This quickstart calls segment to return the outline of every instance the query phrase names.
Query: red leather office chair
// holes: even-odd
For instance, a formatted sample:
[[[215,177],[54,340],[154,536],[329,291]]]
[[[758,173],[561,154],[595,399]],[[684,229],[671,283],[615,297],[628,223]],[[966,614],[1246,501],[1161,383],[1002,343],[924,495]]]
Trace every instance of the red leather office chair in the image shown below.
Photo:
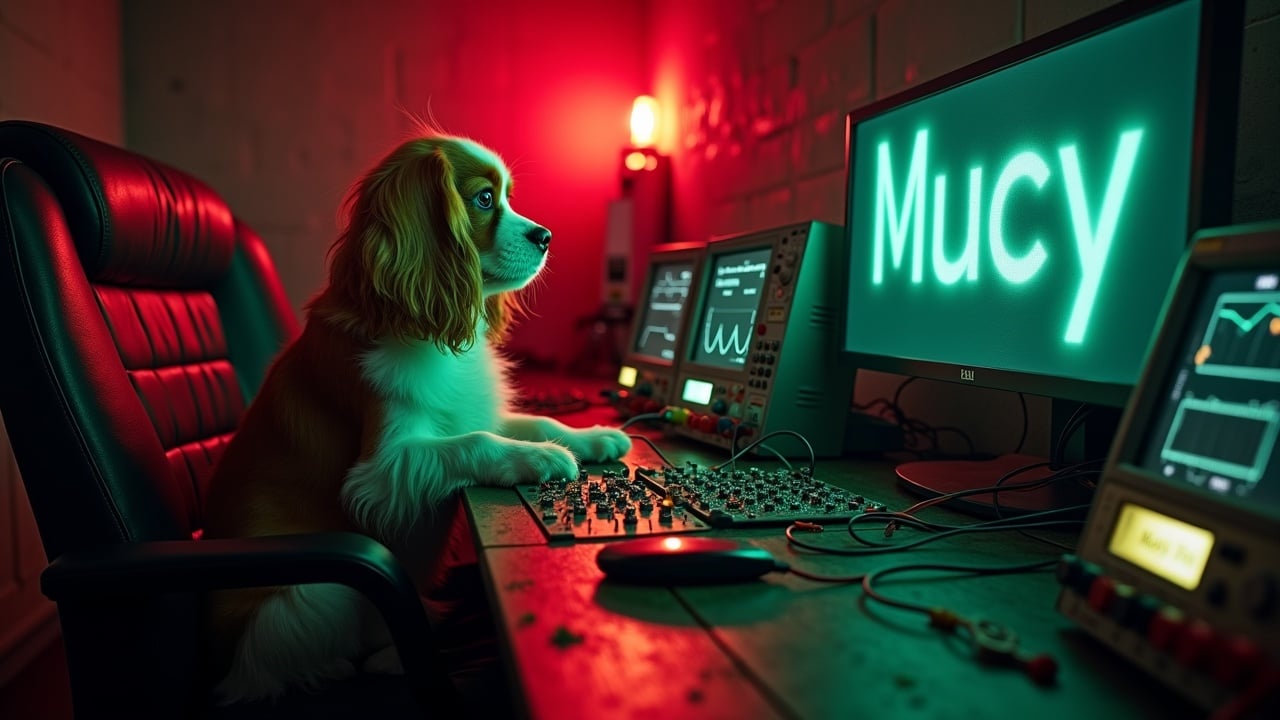
[[[264,244],[210,188],[189,175],[131,152],[47,125],[8,120],[0,128],[0,405],[50,565],[41,577],[43,592],[57,603],[77,717],[178,717],[210,715],[199,628],[203,590],[316,582],[343,582],[363,592],[377,605],[395,634],[406,678],[367,677],[333,687],[327,695],[289,698],[281,704],[223,709],[275,718],[292,713],[308,717],[385,716],[407,704],[418,714],[446,715],[457,700],[432,644],[430,628],[413,583],[387,549],[366,536],[348,533],[235,540],[199,540],[202,498],[213,467],[275,354],[299,331]]]

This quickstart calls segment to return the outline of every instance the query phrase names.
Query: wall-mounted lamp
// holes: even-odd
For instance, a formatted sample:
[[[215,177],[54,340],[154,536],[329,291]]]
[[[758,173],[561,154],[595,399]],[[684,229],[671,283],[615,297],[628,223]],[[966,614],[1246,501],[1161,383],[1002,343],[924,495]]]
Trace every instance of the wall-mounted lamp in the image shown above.
[[[620,173],[620,198],[610,202],[606,243],[604,297],[605,302],[630,306],[635,302],[651,246],[670,242],[670,158],[658,152],[655,146],[659,130],[660,109],[656,98],[642,94],[633,100],[630,118],[630,144],[622,149]]]
[[[654,97],[647,95],[642,95],[634,98],[630,119],[631,145],[638,148],[645,148],[653,146],[656,140],[658,124],[659,110],[658,102]]]

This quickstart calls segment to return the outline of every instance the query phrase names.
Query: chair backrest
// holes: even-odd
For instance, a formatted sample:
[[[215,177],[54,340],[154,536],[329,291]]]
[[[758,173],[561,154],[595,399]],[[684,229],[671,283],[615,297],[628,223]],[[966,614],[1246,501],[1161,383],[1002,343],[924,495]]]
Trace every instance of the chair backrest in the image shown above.
[[[8,120],[0,126],[0,406],[48,559],[109,545],[160,540],[188,540],[200,534],[202,502],[213,469],[272,359],[300,330],[262,242],[209,187],[189,175],[138,154],[47,125]],[[58,604],[77,714],[111,714],[95,701],[137,692],[156,696],[150,707],[175,707],[174,718],[200,703],[205,686],[199,624],[201,598],[188,593],[154,598],[99,598]]]
[[[0,372],[4,372],[0,403],[48,557],[109,543],[188,538],[200,532],[202,499],[214,466],[271,359],[299,329],[262,242],[208,186],[189,175],[138,154],[47,125],[10,120],[0,123],[0,192],[4,193],[0,230],[5,246],[0,283]]]

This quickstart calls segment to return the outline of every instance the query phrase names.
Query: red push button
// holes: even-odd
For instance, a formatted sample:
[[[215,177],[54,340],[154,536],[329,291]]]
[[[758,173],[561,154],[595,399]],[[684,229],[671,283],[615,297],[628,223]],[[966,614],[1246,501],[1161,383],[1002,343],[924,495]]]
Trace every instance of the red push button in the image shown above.
[[[1212,669],[1215,679],[1225,687],[1235,690],[1243,689],[1255,675],[1263,663],[1263,654],[1260,647],[1251,639],[1239,636],[1225,638],[1218,644]]]
[[[1105,613],[1114,599],[1116,594],[1115,581],[1105,575],[1095,578],[1089,589],[1087,599],[1090,606],[1099,613]]]
[[[1149,643],[1156,649],[1162,652],[1168,652],[1172,650],[1177,639],[1184,629],[1186,622],[1184,614],[1176,608],[1167,606],[1160,609],[1152,618],[1148,627],[1147,638]]]
[[[1175,641],[1173,655],[1176,661],[1185,667],[1193,669],[1201,667],[1208,658],[1215,639],[1212,627],[1202,620],[1196,619],[1187,623],[1183,631]]]

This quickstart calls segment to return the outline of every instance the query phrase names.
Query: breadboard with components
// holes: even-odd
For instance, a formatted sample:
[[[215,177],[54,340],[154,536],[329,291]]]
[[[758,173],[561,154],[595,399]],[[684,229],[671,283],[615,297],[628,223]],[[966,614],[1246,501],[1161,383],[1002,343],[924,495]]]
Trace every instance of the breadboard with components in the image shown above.
[[[595,476],[582,469],[577,478],[543,482],[537,485],[518,486],[517,490],[523,502],[550,539],[587,540],[705,531],[710,529],[708,524],[651,486],[632,476],[630,469],[624,468],[604,470]]]
[[[763,526],[784,526],[797,521],[820,523],[842,523],[861,513],[886,510],[884,504],[813,477],[808,468],[792,470],[730,469],[703,468],[691,463],[681,467],[661,469],[636,468],[635,476],[662,497],[670,497],[677,508],[684,508],[694,517],[714,527]]]

